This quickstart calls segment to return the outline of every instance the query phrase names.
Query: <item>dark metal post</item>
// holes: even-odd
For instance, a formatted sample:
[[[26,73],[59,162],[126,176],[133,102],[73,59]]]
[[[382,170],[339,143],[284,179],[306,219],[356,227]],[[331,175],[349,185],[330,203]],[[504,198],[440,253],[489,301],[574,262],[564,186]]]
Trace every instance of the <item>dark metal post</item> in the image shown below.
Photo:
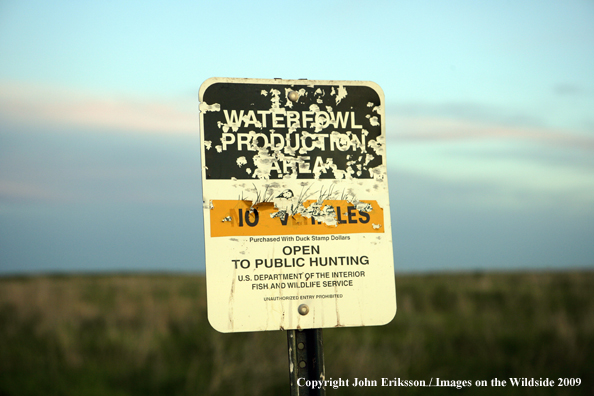
[[[322,329],[307,329],[305,330],[287,330],[289,361],[291,396],[325,396],[325,386],[317,386],[312,389],[312,387],[305,386],[305,381],[325,381],[325,372],[323,346]],[[321,385],[324,382],[317,382]],[[303,385],[300,388],[299,384]]]

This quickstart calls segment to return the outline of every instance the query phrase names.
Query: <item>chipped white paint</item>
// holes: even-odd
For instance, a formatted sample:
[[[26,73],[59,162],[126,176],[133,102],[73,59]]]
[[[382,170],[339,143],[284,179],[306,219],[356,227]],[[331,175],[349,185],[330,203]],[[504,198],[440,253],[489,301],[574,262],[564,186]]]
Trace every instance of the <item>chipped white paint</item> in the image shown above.
[[[338,105],[347,95],[347,91],[345,87],[341,85],[340,85],[337,92],[334,91],[334,87],[332,90],[332,95],[336,95],[336,104]]]
[[[396,311],[389,201],[386,170],[384,97],[380,87],[370,82],[224,79],[218,78],[205,81],[199,92],[202,140],[203,182],[205,213],[206,264],[209,320],[215,329],[224,332],[376,325],[389,323]],[[225,199],[243,203],[241,215],[242,228],[256,222],[257,213],[266,213],[267,221],[284,222],[290,227],[295,218],[302,218],[332,232],[327,234],[234,235],[230,237],[213,237],[211,233],[211,211],[222,206]],[[243,106],[230,107],[224,99],[208,99],[209,90],[216,89],[217,84],[250,84],[256,88]],[[232,211],[212,218],[220,226],[239,226],[239,211]],[[383,213],[383,225],[373,221],[364,224],[366,217],[378,214],[369,201],[375,201]],[[340,231],[348,221],[362,225],[362,232],[344,234]],[[230,170],[228,174],[215,178],[207,176],[222,167]],[[357,102],[361,92],[377,92],[376,97]],[[298,315],[297,306],[307,304],[311,311],[306,315]],[[299,93],[298,101],[290,101],[287,94],[293,90]],[[330,205],[327,201],[344,202]]]
[[[242,166],[247,164],[247,161],[245,157],[243,156],[239,157],[238,157],[236,161],[237,165],[241,168]]]
[[[210,105],[204,102],[201,102],[199,105],[199,110],[202,112],[216,111],[216,112],[220,111],[220,104],[215,103],[215,104]]]

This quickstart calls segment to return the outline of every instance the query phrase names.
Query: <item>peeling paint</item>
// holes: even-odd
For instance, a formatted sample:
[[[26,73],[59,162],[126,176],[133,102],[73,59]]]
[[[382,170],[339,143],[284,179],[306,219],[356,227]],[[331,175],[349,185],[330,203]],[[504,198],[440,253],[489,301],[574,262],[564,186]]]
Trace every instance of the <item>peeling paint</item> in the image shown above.
[[[337,92],[334,91],[334,88],[332,88],[332,95],[336,95],[336,104],[338,105],[347,95],[347,91],[345,87],[341,85],[340,85]]]
[[[220,104],[217,103],[210,105],[204,102],[201,102],[199,105],[199,110],[202,112],[219,112],[221,108]]]
[[[247,161],[245,157],[243,156],[239,157],[238,157],[236,161],[237,165],[241,168],[242,166],[247,164]]]
[[[368,213],[372,211],[372,208],[370,204],[368,203],[366,203],[358,202],[355,206],[358,211]]]
[[[380,136],[375,140],[370,140],[368,146],[370,147],[375,151],[377,155],[381,155],[384,154],[385,144],[385,140],[384,138]]]
[[[391,227],[384,214],[390,212],[387,195],[384,99],[380,88],[371,83],[291,81],[259,81],[214,79],[216,85],[202,90],[201,119],[203,170],[204,201],[216,204],[214,211],[205,210],[205,223],[208,242],[207,257],[209,320],[218,331],[249,331],[354,326],[379,323],[374,312],[393,299],[378,289],[393,272],[385,259],[391,252]],[[294,274],[335,269],[325,265],[344,265],[311,260],[307,255],[286,253],[282,250],[288,246],[305,246],[310,244],[322,247],[318,258],[364,254],[369,256],[368,277],[356,279],[351,287],[336,282],[323,292],[341,294],[340,298],[314,298],[314,291],[301,286],[282,288],[259,287],[264,281],[256,276],[264,274]],[[311,310],[308,316],[296,315],[294,296],[308,304]],[[242,84],[233,99],[228,95],[233,84]],[[290,266],[291,260],[302,257],[304,266]],[[372,309],[369,304],[370,300],[377,301]],[[381,233],[385,239],[374,238]],[[368,288],[360,296],[361,288]],[[273,300],[265,297],[286,298]]]
[[[341,197],[339,192],[335,188],[335,184],[331,184],[326,188],[322,184],[317,191],[312,191],[312,185],[305,184],[302,191],[297,195],[291,189],[283,188],[277,183],[273,183],[269,185],[265,185],[263,190],[259,190],[255,187],[244,192],[252,194],[250,211],[256,210],[262,205],[269,204],[273,204],[276,211],[270,213],[270,218],[278,218],[285,222],[287,217],[299,215],[306,218],[311,218],[319,223],[334,227],[338,226],[338,217],[334,206],[324,203],[328,200],[348,198],[348,202],[354,206],[357,211],[367,213],[372,212],[372,207],[369,203],[361,202],[352,191],[348,193],[343,192]],[[306,206],[305,202],[311,199],[317,193],[317,200]],[[348,212],[341,213],[342,218],[347,218]],[[243,193],[241,197],[247,197]]]
[[[382,149],[377,130],[373,132],[374,139],[368,139],[369,130],[363,128],[355,118],[365,116],[371,119],[371,126],[376,128],[382,126],[377,115],[355,113],[352,106],[340,109],[340,105],[347,97],[347,89],[343,84],[321,87],[306,82],[308,88],[288,86],[260,90],[260,95],[266,98],[264,102],[268,102],[268,108],[251,109],[246,107],[237,109],[219,108],[220,117],[216,122],[217,127],[222,131],[221,144],[216,146],[216,152],[228,156],[232,152],[239,153],[234,159],[238,169],[246,165],[251,165],[248,172],[231,175],[238,178],[281,179],[310,178],[314,179],[336,177],[342,179],[374,177],[368,170],[368,166],[378,166],[383,162],[379,153]],[[367,146],[375,150],[378,155],[365,158],[365,164],[360,160],[356,163],[343,164],[333,161],[333,152],[367,151]],[[288,95],[295,89],[304,102],[299,101],[300,109],[292,110],[299,103],[288,100]],[[381,109],[380,104],[373,102],[366,102],[366,109],[377,114]],[[333,98],[338,110],[326,102],[327,98]],[[255,152],[247,156],[242,151]],[[255,127],[259,132],[245,129]],[[246,160],[236,161],[242,157]]]

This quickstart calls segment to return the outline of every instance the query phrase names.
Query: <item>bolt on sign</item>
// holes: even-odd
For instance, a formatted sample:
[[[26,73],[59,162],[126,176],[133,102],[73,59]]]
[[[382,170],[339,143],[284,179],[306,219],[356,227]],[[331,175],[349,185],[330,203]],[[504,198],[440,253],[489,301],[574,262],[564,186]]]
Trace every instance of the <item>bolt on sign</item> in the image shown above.
[[[380,325],[390,322],[396,313],[396,302],[385,144],[385,101],[382,89],[373,82],[211,78],[204,82],[199,91],[208,314],[211,325],[218,331],[231,332]]]

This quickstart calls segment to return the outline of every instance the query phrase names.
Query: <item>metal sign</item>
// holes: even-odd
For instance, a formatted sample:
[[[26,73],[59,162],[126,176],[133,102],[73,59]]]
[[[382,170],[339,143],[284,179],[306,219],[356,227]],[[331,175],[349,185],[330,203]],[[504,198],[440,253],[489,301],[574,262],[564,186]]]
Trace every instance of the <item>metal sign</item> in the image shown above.
[[[384,98],[383,92],[377,84],[369,82],[210,78],[203,83],[199,91],[208,313],[210,323],[217,331],[228,332],[380,325],[390,322],[396,313],[396,304],[389,201],[386,168]]]

